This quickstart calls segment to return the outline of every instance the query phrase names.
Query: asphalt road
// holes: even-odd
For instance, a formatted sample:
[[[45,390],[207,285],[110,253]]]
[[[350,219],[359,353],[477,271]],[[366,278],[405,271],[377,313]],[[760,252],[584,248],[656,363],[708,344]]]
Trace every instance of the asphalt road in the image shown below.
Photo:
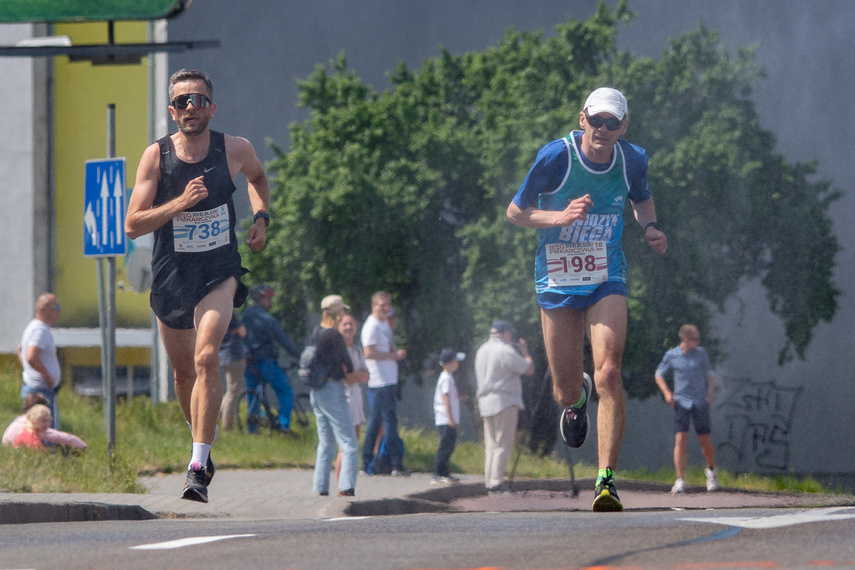
[[[6,525],[0,528],[0,568],[53,568],[192,569],[209,570],[243,568],[343,569],[492,568],[644,568],[669,569],[735,567],[770,568],[854,567],[855,559],[855,507],[832,507],[820,509],[752,509],[644,511],[607,514],[584,512],[496,512],[359,517],[306,520],[166,520]]]

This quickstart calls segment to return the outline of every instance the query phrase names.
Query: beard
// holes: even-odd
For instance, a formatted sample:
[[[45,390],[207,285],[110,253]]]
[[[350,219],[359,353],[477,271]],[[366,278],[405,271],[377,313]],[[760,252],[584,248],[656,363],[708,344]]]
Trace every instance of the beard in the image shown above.
[[[209,119],[207,116],[195,117],[196,122],[189,124],[186,123],[186,119],[180,120],[177,124],[179,131],[186,136],[194,136],[203,133],[208,129]]]

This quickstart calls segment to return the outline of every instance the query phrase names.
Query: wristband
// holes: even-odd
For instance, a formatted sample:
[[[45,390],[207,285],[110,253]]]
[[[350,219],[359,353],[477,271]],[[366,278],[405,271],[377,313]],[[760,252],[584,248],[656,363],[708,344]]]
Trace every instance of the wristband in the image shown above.
[[[661,229],[656,221],[652,221],[654,222],[650,222],[644,226],[643,233],[646,234],[646,230],[650,227],[652,227],[658,231],[661,231]]]
[[[259,218],[263,219],[265,223],[265,227],[269,227],[270,221],[270,215],[266,212],[259,212],[254,215],[253,222],[254,224]]]

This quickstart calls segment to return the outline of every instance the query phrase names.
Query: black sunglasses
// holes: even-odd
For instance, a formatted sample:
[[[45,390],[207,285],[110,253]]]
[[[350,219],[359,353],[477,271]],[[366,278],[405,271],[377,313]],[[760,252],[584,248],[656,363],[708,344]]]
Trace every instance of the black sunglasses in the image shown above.
[[[191,94],[185,94],[177,96],[171,101],[171,106],[180,110],[184,110],[188,108],[189,102],[193,104],[194,108],[203,108],[209,106],[212,102],[205,94],[193,93]]]
[[[608,131],[617,131],[622,125],[622,120],[614,118],[605,119],[597,115],[590,116],[592,115],[585,114],[587,122],[595,129],[599,129],[604,123]]]

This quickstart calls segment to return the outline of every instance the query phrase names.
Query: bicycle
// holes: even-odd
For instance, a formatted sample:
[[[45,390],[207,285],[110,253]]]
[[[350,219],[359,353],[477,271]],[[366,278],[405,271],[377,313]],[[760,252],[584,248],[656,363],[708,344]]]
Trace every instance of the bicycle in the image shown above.
[[[257,376],[258,383],[255,389],[245,389],[240,398],[241,400],[246,399],[247,403],[247,414],[246,421],[248,430],[254,431],[260,428],[267,429],[268,435],[272,435],[274,431],[280,431],[279,415],[270,403],[269,387],[267,382],[262,376]],[[292,408],[296,423],[302,429],[309,427],[310,423],[307,413],[309,398],[309,393],[295,393]],[[243,430],[243,424],[239,413],[237,422],[238,430]]]

